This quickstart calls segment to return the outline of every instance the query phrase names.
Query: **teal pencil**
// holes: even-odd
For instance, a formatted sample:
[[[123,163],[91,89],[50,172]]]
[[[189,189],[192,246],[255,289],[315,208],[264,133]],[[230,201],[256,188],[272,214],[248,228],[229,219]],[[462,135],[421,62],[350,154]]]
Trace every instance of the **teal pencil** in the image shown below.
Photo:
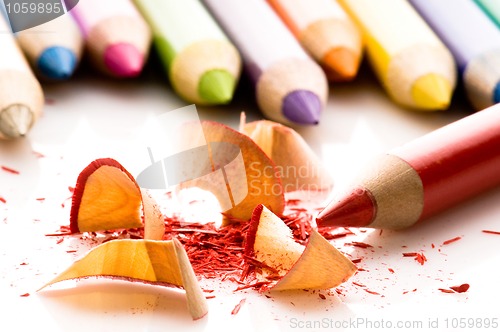
[[[496,24],[500,29],[500,1],[496,0],[474,0],[485,12]]]

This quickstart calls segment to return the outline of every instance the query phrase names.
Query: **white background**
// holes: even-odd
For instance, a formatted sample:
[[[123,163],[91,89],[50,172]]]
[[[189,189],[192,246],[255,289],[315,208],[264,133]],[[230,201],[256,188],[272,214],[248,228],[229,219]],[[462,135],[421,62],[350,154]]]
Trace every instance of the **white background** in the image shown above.
[[[202,283],[203,287],[214,289],[215,298],[209,300],[209,315],[194,323],[188,314],[183,293],[166,288],[103,279],[72,282],[36,293],[37,289],[50,280],[95,243],[74,237],[62,240],[44,235],[58,231],[59,225],[69,225],[70,194],[68,186],[73,186],[80,171],[95,158],[113,157],[135,175],[149,165],[146,140],[154,127],[155,116],[187,104],[174,95],[159,68],[152,64],[138,80],[118,81],[103,77],[85,67],[70,81],[58,84],[44,84],[47,102],[43,116],[26,139],[13,142],[0,142],[0,164],[19,170],[19,176],[0,170],[0,195],[8,202],[0,204],[0,323],[10,331],[120,331],[235,330],[239,331],[320,330],[341,326],[355,331],[367,328],[395,327],[401,324],[413,325],[417,331],[450,329],[462,323],[486,323],[485,318],[500,320],[499,297],[500,236],[482,233],[484,229],[500,231],[500,189],[485,194],[426,222],[403,231],[353,230],[357,233],[344,241],[362,241],[373,246],[367,249],[343,245],[343,239],[333,243],[353,258],[362,258],[358,266],[363,269],[338,289],[342,293],[323,291],[324,299],[316,292],[297,292],[260,294],[252,290],[233,292],[238,285],[216,281]],[[471,112],[460,89],[449,112],[420,113],[403,109],[389,100],[368,68],[364,67],[360,76],[353,83],[332,85],[327,106],[318,127],[296,128],[321,158],[333,176],[338,188],[373,156],[462,117]],[[198,108],[201,118],[224,122],[236,128],[240,111],[245,111],[249,120],[261,119],[248,83],[242,83],[233,103],[227,107]],[[460,294],[445,294],[438,289],[470,283],[470,291]],[[402,252],[423,252],[429,261],[420,266],[412,257],[403,257]],[[243,299],[247,299],[237,315],[231,315],[232,308]],[[446,246],[442,243],[457,236],[463,238]]]

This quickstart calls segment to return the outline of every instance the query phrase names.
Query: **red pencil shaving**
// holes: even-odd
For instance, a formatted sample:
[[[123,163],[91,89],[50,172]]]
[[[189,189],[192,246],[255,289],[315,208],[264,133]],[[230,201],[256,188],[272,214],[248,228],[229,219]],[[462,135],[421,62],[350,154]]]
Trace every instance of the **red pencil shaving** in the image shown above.
[[[4,171],[5,171],[12,174],[16,174],[17,175],[21,173],[19,171],[9,167],[2,165],[0,168]]]

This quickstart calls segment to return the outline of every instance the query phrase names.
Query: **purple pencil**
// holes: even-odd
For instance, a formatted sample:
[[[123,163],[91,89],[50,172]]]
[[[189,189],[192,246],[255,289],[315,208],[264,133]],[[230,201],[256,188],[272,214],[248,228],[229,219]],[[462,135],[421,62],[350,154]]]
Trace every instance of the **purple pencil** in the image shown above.
[[[243,1],[225,0],[203,0],[208,8],[239,50],[248,73],[255,85],[257,102],[265,116],[273,120],[287,124],[313,125],[318,123],[328,94],[328,85],[326,76],[320,67],[308,56],[294,37],[267,3],[262,0],[247,0]]]
[[[500,31],[481,9],[471,0],[441,0],[437,1],[421,0],[410,0],[410,2],[431,27],[449,49],[453,55],[462,75],[465,88],[470,101],[478,111],[500,101]]]

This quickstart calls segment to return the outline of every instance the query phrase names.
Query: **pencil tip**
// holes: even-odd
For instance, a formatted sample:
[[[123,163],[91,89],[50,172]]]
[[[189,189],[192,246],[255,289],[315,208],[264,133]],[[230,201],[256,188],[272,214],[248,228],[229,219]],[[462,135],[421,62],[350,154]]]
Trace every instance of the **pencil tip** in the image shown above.
[[[447,80],[441,76],[436,74],[427,74],[417,79],[413,85],[412,90],[412,97],[418,108],[434,110],[444,110],[448,108],[451,100],[452,88]]]
[[[38,59],[37,66],[43,75],[49,78],[61,80],[68,79],[73,73],[75,69],[77,64],[77,60],[75,54],[71,50],[64,47],[54,46],[56,47],[51,47],[44,50]]]
[[[104,63],[111,73],[119,77],[133,77],[137,76],[141,73],[144,63],[144,55],[133,45],[126,43],[117,43],[107,47],[104,54]]]
[[[323,106],[321,101],[315,93],[307,90],[296,90],[289,93],[283,100],[282,111],[283,115],[289,120],[297,124],[310,125],[315,125],[319,123],[319,121]]]
[[[235,79],[228,71],[224,70],[211,70],[205,73],[204,73],[199,82],[198,87],[198,92],[201,98],[206,102],[210,104],[226,104],[230,102],[233,96],[236,84]]]
[[[0,133],[7,137],[12,139],[22,137],[26,135],[31,127],[34,121],[33,113],[30,108],[24,105],[14,104],[0,111]]]
[[[500,102],[500,82],[498,82],[495,86],[493,93],[493,103],[496,104]]]
[[[361,56],[350,50],[342,47],[338,47],[330,50],[326,53],[322,60],[322,62],[330,79],[341,81],[349,81],[353,79],[356,75],[360,64]]]
[[[357,227],[363,227],[369,225],[374,219],[376,211],[376,205],[370,192],[363,188],[357,188],[339,200],[334,200],[323,210],[317,215],[316,222],[319,227],[346,226]]]

